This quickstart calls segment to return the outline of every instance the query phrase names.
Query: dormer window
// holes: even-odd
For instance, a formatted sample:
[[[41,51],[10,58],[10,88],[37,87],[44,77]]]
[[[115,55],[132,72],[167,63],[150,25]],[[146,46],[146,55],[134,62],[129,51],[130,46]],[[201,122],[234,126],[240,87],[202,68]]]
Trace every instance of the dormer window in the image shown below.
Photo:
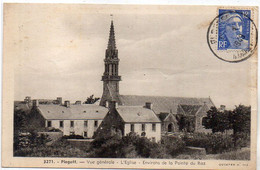
[[[64,111],[61,112],[64,113]]]
[[[82,111],[85,113],[86,113],[86,111]]]

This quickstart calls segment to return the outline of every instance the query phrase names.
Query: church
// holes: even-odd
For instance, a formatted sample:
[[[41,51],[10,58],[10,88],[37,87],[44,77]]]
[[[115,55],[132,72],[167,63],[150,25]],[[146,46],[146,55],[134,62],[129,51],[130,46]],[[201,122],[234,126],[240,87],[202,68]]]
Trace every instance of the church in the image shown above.
[[[104,73],[102,77],[103,85],[103,94],[100,102],[100,106],[107,106],[109,102],[113,101],[118,105],[118,109],[114,109],[108,113],[101,124],[100,128],[105,129],[109,127],[104,124],[114,126],[113,128],[118,128],[122,131],[124,135],[126,134],[124,129],[122,125],[118,125],[118,122],[114,123],[114,119],[110,119],[106,117],[117,117],[123,118],[118,111],[122,107],[136,107],[147,108],[151,109],[160,121],[161,125],[160,130],[161,130],[161,134],[178,132],[178,131],[182,130],[194,132],[205,132],[209,134],[210,130],[204,128],[202,124],[203,117],[207,116],[207,112],[214,104],[210,98],[194,98],[174,97],[152,96],[125,95],[121,95],[119,91],[119,82],[121,81],[121,77],[119,74],[119,63],[118,50],[116,47],[115,33],[114,28],[113,21],[111,21],[110,31],[109,36],[108,44],[104,61],[105,68]],[[134,127],[139,126],[135,132],[141,135],[143,131],[142,124],[140,117],[135,113],[129,112],[128,115],[129,117],[133,117],[134,122],[130,122]],[[188,122],[190,128],[179,127],[182,122],[187,124]],[[187,122],[182,121],[184,117],[189,117],[191,121]],[[152,113],[150,116],[152,117]],[[110,120],[110,122],[106,121]]]
[[[146,137],[154,141],[160,141],[162,135],[169,135],[181,131],[210,133],[210,129],[205,129],[202,124],[203,118],[207,116],[207,111],[214,105],[211,98],[196,98],[176,97],[154,96],[126,95],[121,95],[119,89],[119,82],[121,81],[121,77],[119,74],[119,61],[118,50],[116,46],[115,31],[113,21],[111,21],[108,44],[105,54],[104,65],[104,72],[102,76],[103,86],[103,93],[99,105],[93,104],[82,104],[80,100],[73,104],[68,101],[62,102],[62,98],[58,96],[57,100],[50,101],[44,100],[45,101],[33,100],[33,105],[31,98],[27,97],[24,102],[28,106],[23,108],[31,108],[31,113],[32,121],[36,125],[47,128],[55,128],[61,130],[64,135],[80,135],[86,138],[93,138],[93,136],[111,133],[118,133],[122,135],[126,135],[133,132]],[[18,108],[23,106],[16,103]]]

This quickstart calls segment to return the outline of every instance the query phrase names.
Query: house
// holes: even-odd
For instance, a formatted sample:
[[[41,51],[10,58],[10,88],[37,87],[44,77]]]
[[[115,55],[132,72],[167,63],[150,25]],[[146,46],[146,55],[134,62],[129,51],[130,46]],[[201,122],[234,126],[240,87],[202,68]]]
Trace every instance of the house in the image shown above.
[[[108,111],[106,107],[90,104],[83,104],[79,101],[71,105],[69,101],[65,101],[64,105],[62,104],[59,105],[55,104],[39,104],[38,100],[33,100],[33,107],[30,115],[31,117],[31,123],[38,127],[55,128],[61,130],[63,133],[63,135],[80,135],[86,138],[91,138],[101,123]]]
[[[105,117],[103,121],[99,127],[96,133],[97,137],[99,135],[115,133],[125,136],[130,133],[133,132],[139,135],[147,138],[157,142],[161,140],[161,122],[160,120],[155,113],[151,108],[151,103],[146,103],[145,106],[118,106],[116,102],[115,101],[111,101],[109,105],[109,111]]]
[[[183,130],[179,125],[179,120],[177,119],[181,116],[186,116],[190,117],[191,116],[194,118],[192,124],[194,132],[204,132],[208,133],[210,131],[202,126],[202,119],[207,116],[207,111],[214,105],[210,97],[206,98],[197,98],[177,97],[155,96],[148,96],[128,95],[120,95],[120,99],[123,106],[137,106],[141,103],[148,102],[152,102],[154,112],[158,115],[162,122],[162,132],[177,132]]]

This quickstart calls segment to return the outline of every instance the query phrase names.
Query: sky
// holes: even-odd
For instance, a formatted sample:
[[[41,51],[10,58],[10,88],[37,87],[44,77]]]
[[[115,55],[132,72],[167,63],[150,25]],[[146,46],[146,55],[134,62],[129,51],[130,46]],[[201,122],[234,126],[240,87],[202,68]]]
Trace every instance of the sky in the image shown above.
[[[251,59],[238,63],[231,63],[225,62],[215,57],[208,47],[206,34],[209,24],[217,15],[217,7],[173,6],[113,6],[109,5],[99,6],[94,5],[28,4],[15,4],[4,7],[4,57],[12,57],[14,72],[14,100],[22,100],[26,97],[54,99],[61,96],[65,100],[84,100],[93,93],[97,98],[102,96],[102,85],[101,77],[104,71],[104,61],[108,38],[111,19],[110,14],[113,14],[116,42],[119,53],[119,73],[122,77],[120,84],[120,94],[131,95],[167,96],[186,97],[210,97],[216,106],[223,104],[230,108],[240,104],[249,105],[251,81],[250,68]]]

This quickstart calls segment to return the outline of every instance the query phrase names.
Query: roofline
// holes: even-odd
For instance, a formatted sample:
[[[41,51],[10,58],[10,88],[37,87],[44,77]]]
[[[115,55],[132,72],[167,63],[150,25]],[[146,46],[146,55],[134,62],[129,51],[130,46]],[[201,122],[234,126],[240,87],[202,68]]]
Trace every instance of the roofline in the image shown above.
[[[186,115],[184,110],[181,105],[182,104],[178,104],[178,105],[181,109],[184,115],[185,114]],[[176,111],[178,112],[178,110]],[[177,107],[177,109],[178,109],[178,108]],[[179,113],[177,113],[177,114],[178,114]]]
[[[164,122],[171,114],[174,115],[172,113],[167,113],[169,114],[165,117]]]
[[[101,119],[45,119],[48,120],[103,120],[105,118]]]
[[[206,99],[209,97],[188,97],[174,96],[165,96],[161,95],[163,96],[157,95],[159,96],[145,95],[134,95],[128,94],[130,95],[125,94],[127,95],[121,94],[119,95],[122,96],[134,96],[149,97],[160,97],[175,98],[181,98],[196,99]]]
[[[161,121],[159,122],[123,122],[127,124],[136,123],[140,123],[138,124],[145,123],[163,123]]]
[[[207,107],[206,103],[205,105],[201,106],[195,114],[196,116],[198,114],[201,109],[202,111],[203,106],[205,106],[206,105]]]
[[[50,119],[45,117],[43,113],[42,115],[42,112],[38,106],[36,109],[39,113],[39,115],[40,113],[42,117],[46,120],[103,120],[106,115],[102,118],[96,119],[90,118],[92,119],[63,119],[65,118],[58,119],[54,118],[56,119]]]
[[[214,107],[216,107],[211,98],[210,97],[209,95],[209,99],[211,103],[212,103]]]

